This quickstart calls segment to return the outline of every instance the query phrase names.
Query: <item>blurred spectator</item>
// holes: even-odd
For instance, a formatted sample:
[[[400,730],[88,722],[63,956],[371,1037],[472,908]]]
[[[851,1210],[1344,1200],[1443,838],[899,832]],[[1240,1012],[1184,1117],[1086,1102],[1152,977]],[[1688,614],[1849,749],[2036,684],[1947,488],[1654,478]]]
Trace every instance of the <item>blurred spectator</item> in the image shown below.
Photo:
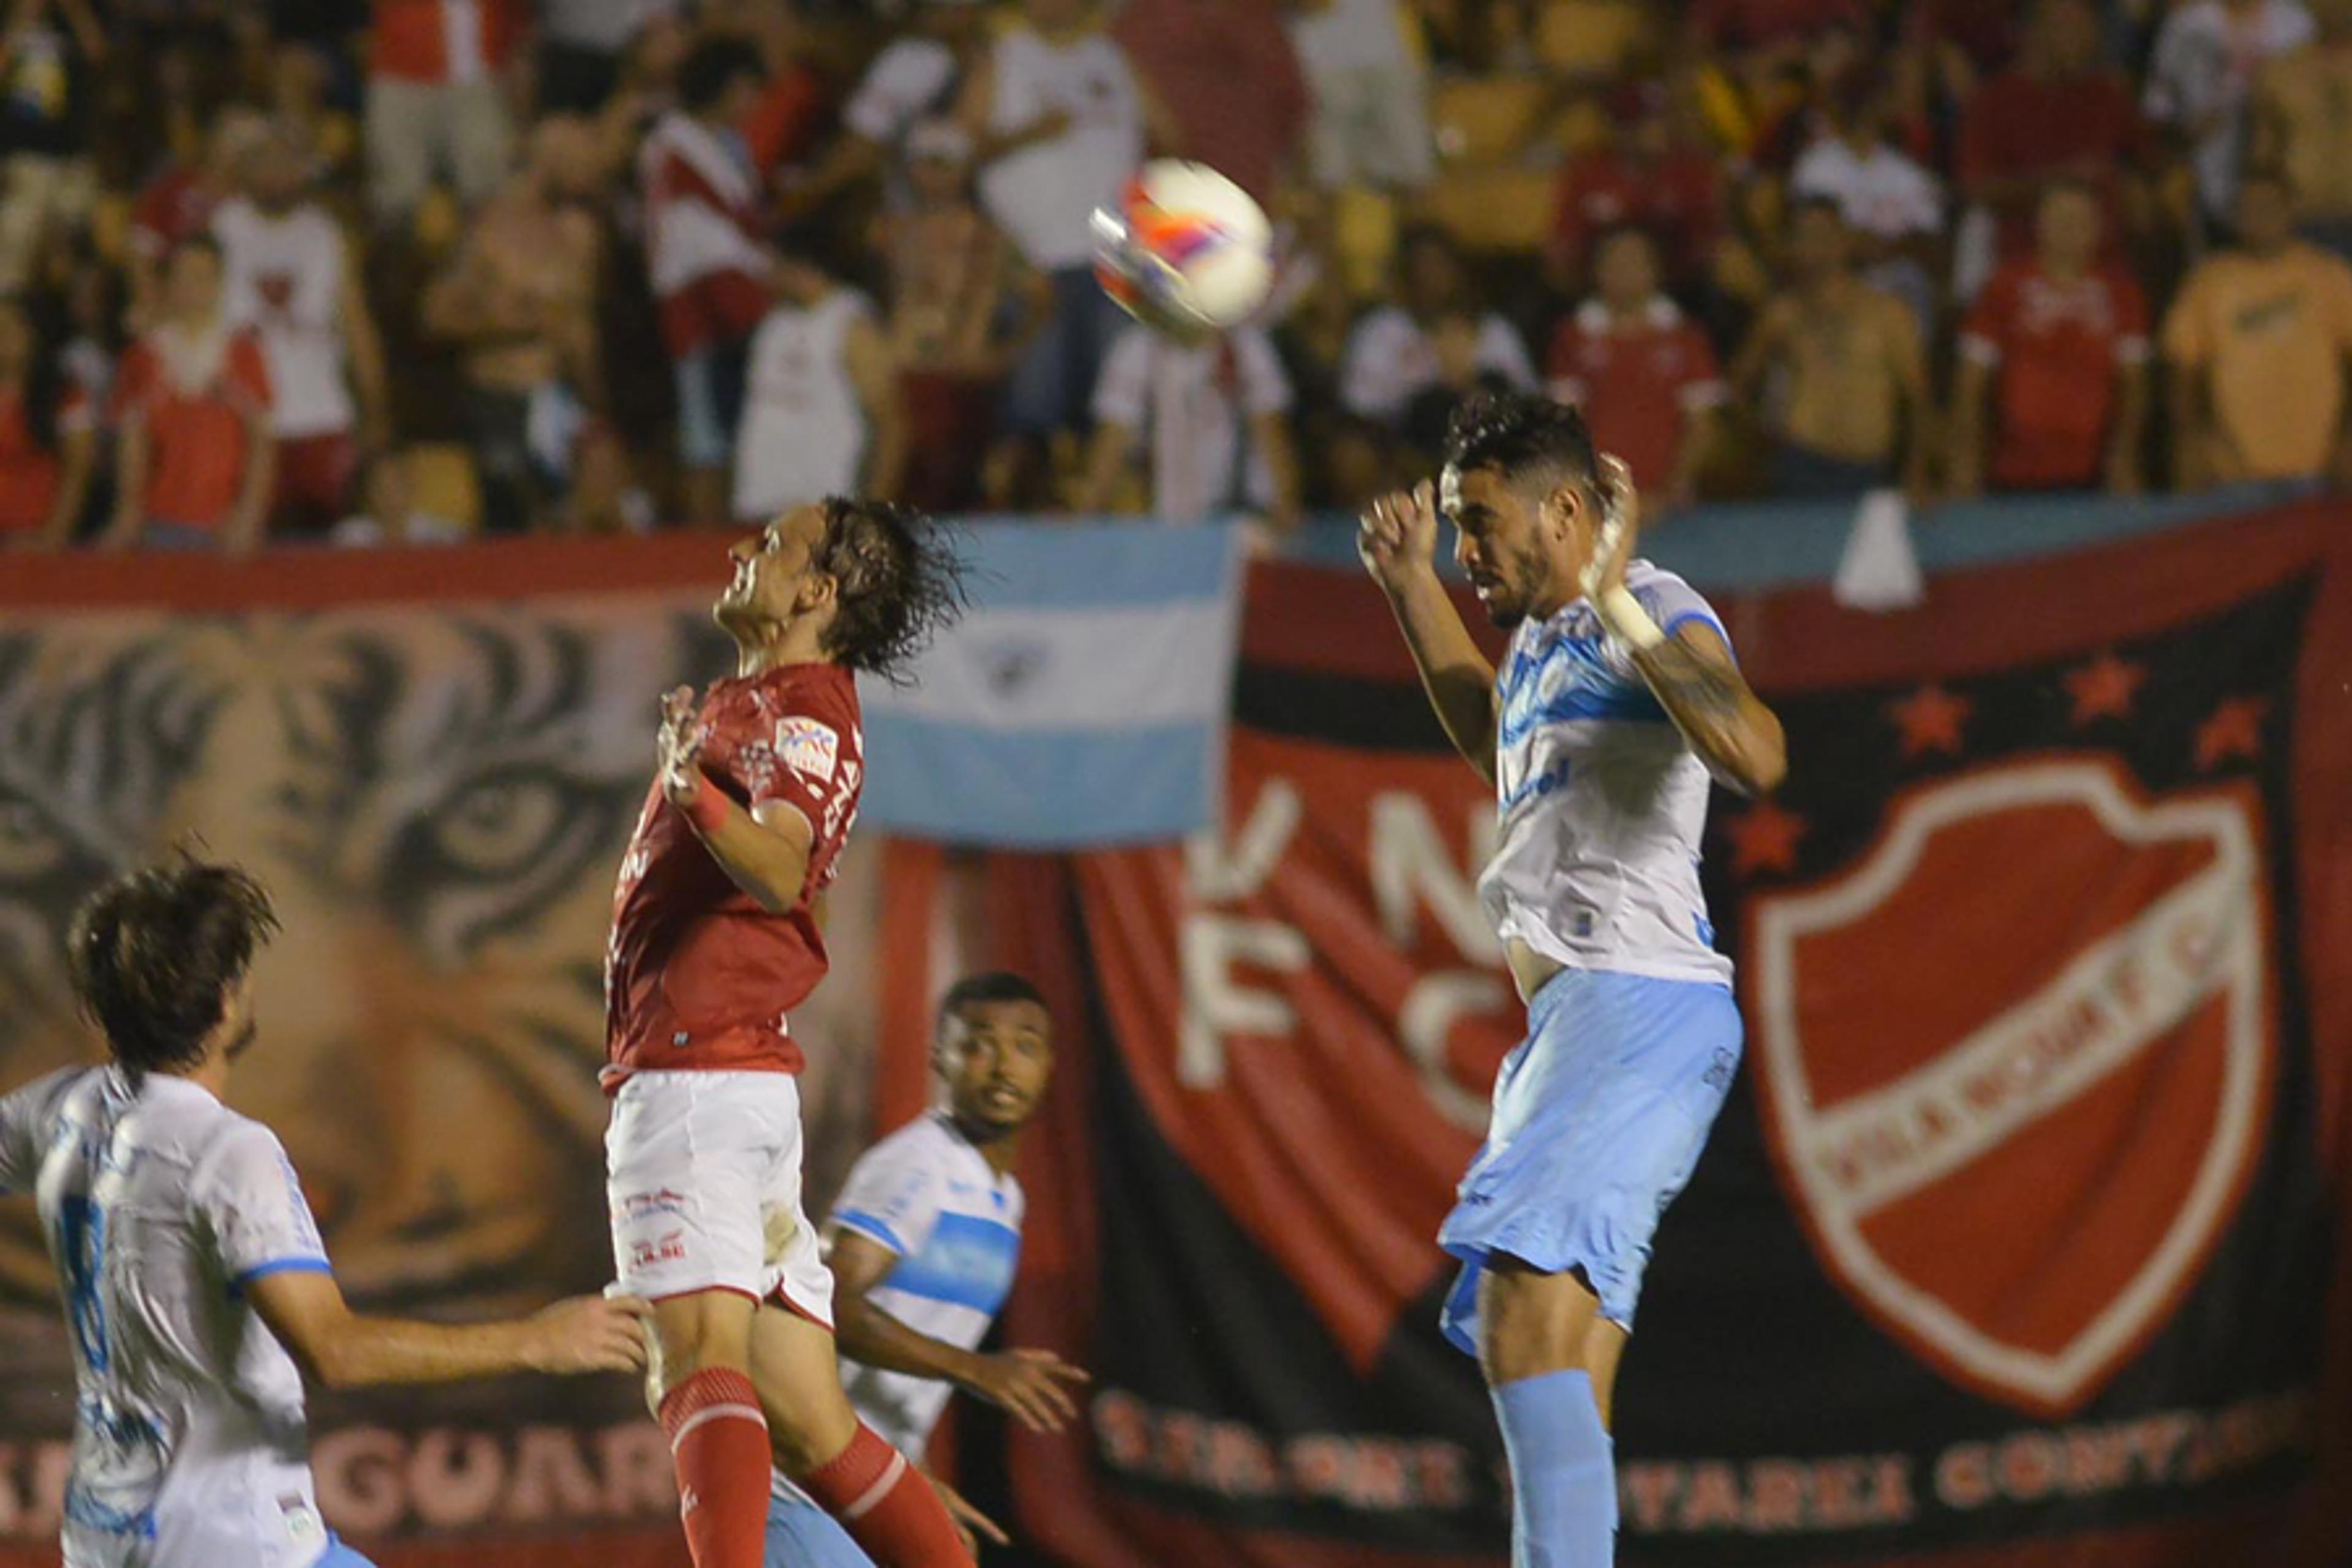
[[[2009,68],[2020,47],[2024,16],[2032,0],[1917,0],[1906,17],[1909,42],[1957,52],[1971,75],[1986,79]]]
[[[319,171],[323,184],[332,186],[352,172],[360,147],[357,123],[331,102],[332,63],[316,46],[301,41],[283,41],[277,46],[272,56],[268,99],[270,116],[282,132],[291,136],[306,159]]]
[[[2046,190],[2039,206],[2037,255],[2003,267],[1980,295],[1966,324],[1953,401],[1953,455],[1948,488],[1958,496],[1974,495],[1986,486],[2006,490],[2084,489],[2103,485],[2111,494],[2137,494],[2142,488],[2141,455],[2147,414],[2148,312],[2138,286],[2119,270],[2100,266],[2103,229],[2099,197],[2088,184],[2060,184]]]
[[[225,549],[233,555],[249,554],[262,540],[274,481],[277,451],[270,432],[271,389],[264,350],[257,335],[233,326],[221,312],[223,272],[220,247],[208,236],[180,240],[165,259],[156,303],[157,322],[126,351],[114,387],[111,412],[117,429],[116,511],[102,542],[107,548]]]
[[[698,45],[679,72],[679,106],[662,116],[640,151],[638,170],[646,214],[647,264],[660,308],[662,331],[677,379],[678,458],[686,471],[685,501],[689,521],[710,526],[727,519],[729,477],[742,406],[749,341],[771,308],[772,257],[761,241],[761,186],[735,126],[751,110],[765,78],[761,59],[751,44],[721,36]]]
[[[2309,45],[2269,62],[2258,81],[2253,161],[2265,166],[2283,167],[2294,184],[2305,236],[2339,255],[2352,256],[2352,0],[2310,0],[2319,36]]]
[[[2300,0],[2189,0],[2172,10],[2158,36],[2143,100],[2149,118],[2172,128],[2190,152],[2204,212],[2215,224],[2224,221],[2234,206],[2237,181],[2245,152],[2247,110],[2256,75],[2265,62],[2305,45],[2315,36],[2315,23]]]
[[[1727,394],[1707,338],[1662,290],[1656,244],[1640,229],[1626,228],[1601,239],[1594,268],[1598,292],[1559,326],[1546,365],[1553,397],[1583,409],[1596,446],[1626,460],[1639,487],[1671,507],[1687,506],[1696,500],[1698,480],[1708,457],[1714,419]]]
[[[89,494],[97,447],[94,412],[84,390],[71,384],[21,300],[0,295],[0,548],[58,549],[70,542]]]
[[[1840,89],[1832,133],[1814,142],[1796,163],[1790,182],[1790,195],[1799,200],[1823,199],[1835,203],[1853,238],[1865,280],[1909,303],[1925,331],[1935,320],[1938,254],[1944,231],[1943,196],[1936,177],[1888,140],[1892,91],[1887,84],[1855,76]]]
[[[579,407],[602,403],[595,308],[603,237],[589,207],[602,175],[593,130],[577,116],[551,115],[534,128],[526,162],[472,223],[456,257],[425,294],[421,311],[427,331],[460,345],[465,354],[465,425],[482,494],[484,525],[490,532],[544,527],[552,522],[568,478],[567,445],[549,440],[577,422]]]
[[[823,78],[809,58],[805,35],[795,11],[769,0],[707,0],[703,14],[710,33],[732,33],[751,39],[759,52],[766,72],[759,98],[739,127],[752,165],[767,186],[780,170],[810,155],[825,104],[827,90]]]
[[[655,14],[674,10],[677,0],[540,0],[536,58],[536,102],[541,113],[593,114],[604,108],[619,86],[623,63],[630,47]]]
[[[1196,343],[1180,342],[1139,324],[1122,333],[1106,364],[1092,404],[1096,427],[1078,510],[1097,513],[1112,510],[1118,489],[1141,442],[1149,442],[1151,514],[1160,521],[1190,523],[1234,510],[1254,510],[1279,529],[1289,530],[1300,517],[1300,486],[1297,450],[1290,429],[1291,386],[1265,332],[1251,327]]]
[[[1409,191],[1429,183],[1435,166],[1430,123],[1428,72],[1406,31],[1402,9],[1394,0],[1291,0],[1290,36],[1312,99],[1307,145],[1314,183],[1327,190],[1359,184]]]
[[[517,58],[527,26],[526,0],[374,0],[364,125],[372,205],[378,220],[388,226],[408,221],[438,177],[447,179],[468,208],[489,197],[509,167],[512,140],[505,74]]]
[[[1705,282],[1721,227],[1724,195],[1721,167],[1689,121],[1686,96],[1654,85],[1618,94],[1611,119],[1619,129],[1602,145],[1570,160],[1560,180],[1548,258],[1557,283],[1580,292],[1591,282],[1585,272],[1594,238],[1624,225],[1645,229],[1658,245],[1670,287],[1686,290]]]
[[[2283,175],[2255,171],[2243,180],[2237,213],[2238,246],[2207,260],[2191,272],[2163,324],[2163,349],[2172,366],[2173,433],[2185,489],[2248,479],[2299,479],[2317,476],[2342,457],[2340,435],[2346,404],[2346,353],[2352,349],[2352,265],[2294,237],[2293,191]]]
[[[268,126],[265,118],[250,110],[231,106],[215,120],[197,160],[171,163],[142,189],[131,212],[129,239],[131,313],[136,322],[145,321],[164,257],[186,238],[209,233],[215,210],[238,191],[244,165]]]
[[[462,542],[467,532],[460,521],[431,512],[417,504],[410,458],[404,453],[389,451],[378,454],[366,468],[360,510],[338,522],[331,532],[333,544],[356,548],[446,544]]]
[[[1348,412],[1401,428],[1413,399],[1448,379],[1435,331],[1443,318],[1453,317],[1447,342],[1458,345],[1464,319],[1469,323],[1469,363],[1476,374],[1494,375],[1510,386],[1531,391],[1538,384],[1534,366],[1516,329],[1498,313],[1480,310],[1473,298],[1466,266],[1450,238],[1434,227],[1419,227],[1401,237],[1398,255],[1399,302],[1376,309],[1357,324],[1349,339],[1340,373],[1340,395]]]
[[[1769,68],[1791,62],[1817,35],[1832,28],[1866,26],[1869,16],[1861,0],[1696,0],[1689,11],[1690,24],[1699,42],[1707,49],[1750,67]]]
[[[950,110],[974,53],[985,44],[988,12],[980,0],[919,0],[909,27],[887,45],[869,65],[842,112],[843,132],[811,169],[792,182],[784,195],[793,212],[814,211],[845,190],[890,172],[916,124]]]
[[[389,389],[383,355],[353,254],[334,217],[308,195],[312,172],[288,130],[275,125],[255,143],[246,163],[245,194],[221,204],[212,221],[226,276],[222,310],[232,326],[254,329],[266,353],[273,397],[272,430],[278,445],[273,526],[320,532],[344,515],[362,458],[386,445],[390,435]]]
[[[1967,198],[1990,209],[1999,226],[1999,257],[2007,261],[2032,253],[2040,194],[2052,182],[2084,183],[2102,195],[2111,250],[2124,210],[2120,199],[2123,181],[2147,159],[2149,137],[2128,83],[2101,64],[2100,16],[2090,0],[2040,0],[2032,16],[2017,67],[1984,83],[1968,101],[1960,125],[1956,158],[1958,180]]]
[[[1276,6],[1265,0],[1127,0],[1114,30],[1147,90],[1165,108],[1172,151],[1217,169],[1262,203],[1271,203],[1277,181],[1290,169],[1301,149],[1310,109],[1305,78]]]
[[[88,110],[92,70],[106,53],[106,39],[88,0],[9,0],[5,36],[0,34],[0,291],[15,290],[27,280],[45,240],[84,221],[96,199],[98,183],[89,153]]]
[[[761,523],[795,506],[836,494],[856,493],[883,500],[897,499],[907,457],[906,428],[896,367],[870,300],[805,260],[783,259],[773,269],[776,303],[751,341],[745,405],[736,450],[732,510],[740,522]]]
[[[1850,237],[1836,204],[1817,198],[1800,203],[1790,216],[1789,286],[1761,315],[1733,368],[1732,384],[1738,395],[1761,408],[1766,429],[1774,440],[1773,489],[1788,499],[1829,500],[1853,497],[1898,481],[1917,500],[1927,494],[1934,440],[1925,356],[1913,313],[1902,301],[1858,279],[1853,268]]]
[[[971,138],[952,121],[932,120],[920,123],[906,137],[911,209],[886,216],[879,233],[890,280],[889,342],[900,375],[910,445],[904,499],[934,512],[969,508],[979,500],[979,463],[992,438],[995,389],[1052,308],[1049,285],[1024,264],[1006,237],[985,217],[971,197]]]
[[[1034,495],[1045,438],[1082,422],[1108,344],[1126,319],[1095,281],[1091,212],[1115,199],[1143,158],[1143,99],[1123,52],[1100,27],[1092,0],[1024,0],[1024,26],[1004,31],[971,71],[957,115],[974,142],[982,205],[1033,267],[1049,278],[1054,301],[1051,318],[1012,373],[1003,411],[1007,445],[999,469],[1018,476],[1003,486],[1014,494]]]

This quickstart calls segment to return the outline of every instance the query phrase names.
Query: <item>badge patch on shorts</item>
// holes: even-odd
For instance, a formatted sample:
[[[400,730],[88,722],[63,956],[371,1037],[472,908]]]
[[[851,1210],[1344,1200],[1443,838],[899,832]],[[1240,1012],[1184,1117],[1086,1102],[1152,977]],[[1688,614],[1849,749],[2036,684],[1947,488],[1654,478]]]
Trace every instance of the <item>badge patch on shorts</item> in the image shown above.
[[[830,783],[836,770],[839,752],[839,736],[834,729],[817,721],[801,716],[782,720],[777,728],[774,745],[775,755],[793,771],[814,782]]]

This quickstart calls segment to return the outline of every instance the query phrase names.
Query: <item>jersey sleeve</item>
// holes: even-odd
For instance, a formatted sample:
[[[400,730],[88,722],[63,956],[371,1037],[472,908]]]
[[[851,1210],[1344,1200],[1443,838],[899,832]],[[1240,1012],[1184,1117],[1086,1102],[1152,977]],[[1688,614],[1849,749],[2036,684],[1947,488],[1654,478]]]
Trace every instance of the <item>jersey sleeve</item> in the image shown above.
[[[812,858],[840,830],[855,807],[858,784],[856,713],[821,688],[796,692],[776,718],[772,740],[772,760],[738,781],[744,789],[748,809],[774,802],[792,806],[808,822],[813,836]]]
[[[903,1258],[921,1251],[936,1227],[943,1206],[939,1173],[919,1159],[912,1140],[891,1140],[876,1146],[856,1163],[829,1218],[832,1227],[863,1236]]]
[[[239,1284],[273,1273],[294,1271],[331,1272],[322,1238],[291,1163],[275,1135],[256,1122],[239,1126],[195,1174],[193,1194],[194,1205],[208,1225],[216,1256],[225,1274]]]
[[[1679,577],[1669,573],[1654,572],[1635,574],[1629,586],[1633,597],[1666,637],[1673,637],[1683,626],[1696,624],[1711,628],[1729,648],[1731,640],[1718,616],[1704,597]],[[1630,679],[1639,679],[1628,652],[1612,637],[1603,644],[1604,658],[1620,675]]]
[[[47,1144],[45,1130],[56,1113],[57,1106],[83,1069],[65,1068],[38,1079],[0,1098],[0,1194],[20,1194],[32,1191]]]

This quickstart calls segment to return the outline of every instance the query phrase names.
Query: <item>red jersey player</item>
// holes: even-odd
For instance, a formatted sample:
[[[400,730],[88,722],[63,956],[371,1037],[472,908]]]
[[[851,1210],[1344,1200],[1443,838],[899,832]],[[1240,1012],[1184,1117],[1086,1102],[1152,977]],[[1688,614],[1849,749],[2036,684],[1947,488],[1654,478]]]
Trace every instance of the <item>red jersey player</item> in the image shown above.
[[[855,671],[893,674],[960,605],[957,563],[919,515],[880,503],[835,498],[790,512],[731,550],[735,575],[713,612],[738,647],[738,671],[697,700],[683,688],[665,700],[659,768],[620,875],[607,964],[608,1197],[619,1277],[629,1294],[654,1300],[660,1417],[672,1443],[687,1534],[697,1568],[761,1568],[771,1459],[842,1523],[880,1568],[949,1568],[971,1562],[936,1495],[898,1453],[860,1423],[843,1393],[831,1331],[831,1279],[802,1206],[798,1071],[803,1059],[789,1019],[827,970],[811,901],[828,881],[856,813],[864,769]]]

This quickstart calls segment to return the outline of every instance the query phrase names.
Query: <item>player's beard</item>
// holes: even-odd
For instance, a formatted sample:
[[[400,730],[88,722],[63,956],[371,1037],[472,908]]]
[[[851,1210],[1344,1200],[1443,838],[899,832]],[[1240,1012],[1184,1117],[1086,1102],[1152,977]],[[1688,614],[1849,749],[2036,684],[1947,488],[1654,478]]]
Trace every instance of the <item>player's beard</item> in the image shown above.
[[[1491,621],[1498,629],[1507,632],[1516,630],[1529,616],[1538,595],[1542,572],[1541,562],[1532,556],[1513,562],[1502,575],[1504,592],[1502,595],[1487,599],[1485,604]]]

